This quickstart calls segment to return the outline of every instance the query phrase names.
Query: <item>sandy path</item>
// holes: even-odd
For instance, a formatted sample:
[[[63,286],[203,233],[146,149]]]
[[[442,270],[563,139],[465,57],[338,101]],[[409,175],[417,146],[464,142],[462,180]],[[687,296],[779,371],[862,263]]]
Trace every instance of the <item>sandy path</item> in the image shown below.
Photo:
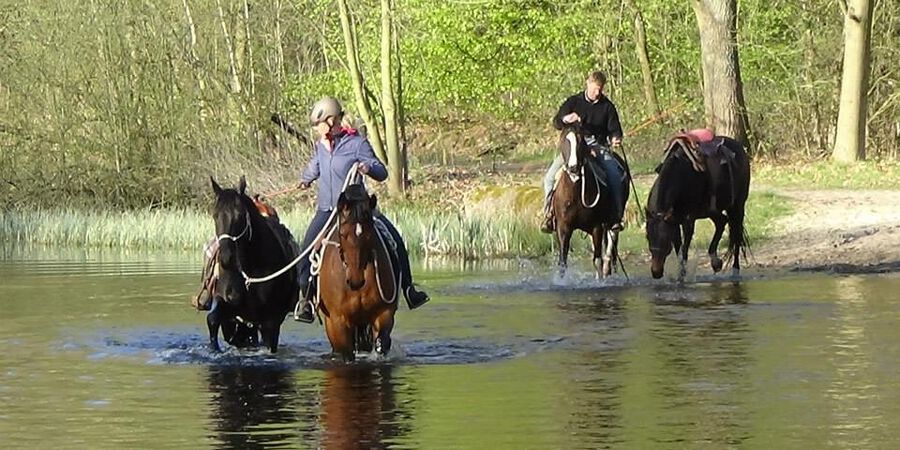
[[[754,250],[755,261],[763,267],[779,267],[798,270],[830,270],[844,272],[875,272],[900,270],[900,191],[857,190],[787,190],[777,189],[776,193],[792,199],[794,213],[775,222],[772,238]]]

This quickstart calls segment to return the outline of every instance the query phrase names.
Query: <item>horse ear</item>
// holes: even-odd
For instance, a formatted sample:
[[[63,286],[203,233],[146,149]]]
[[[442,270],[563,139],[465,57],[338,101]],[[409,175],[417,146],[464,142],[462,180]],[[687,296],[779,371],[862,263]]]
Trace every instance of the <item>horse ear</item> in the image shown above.
[[[210,180],[212,188],[214,192],[217,196],[221,194],[222,193],[222,189],[220,185],[216,182],[212,176],[210,176]]]
[[[239,193],[243,195],[245,194],[246,188],[247,186],[246,179],[244,175],[242,175],[239,180],[238,189]]]
[[[374,194],[373,193],[370,197],[370,206],[372,210],[375,210],[377,206],[377,196]]]
[[[346,208],[347,204],[347,199],[346,194],[347,193],[343,192],[339,195],[339,198],[337,204],[337,209],[341,211],[342,211]]]

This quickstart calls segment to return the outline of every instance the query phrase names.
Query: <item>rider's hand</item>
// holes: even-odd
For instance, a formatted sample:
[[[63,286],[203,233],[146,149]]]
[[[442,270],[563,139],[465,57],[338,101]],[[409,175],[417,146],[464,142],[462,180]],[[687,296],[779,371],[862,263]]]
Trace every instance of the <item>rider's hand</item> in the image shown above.
[[[617,147],[621,144],[622,140],[621,137],[612,137],[611,140],[611,146],[613,147]]]
[[[300,182],[297,187],[299,189],[304,190],[309,188],[310,187],[310,183],[302,182]]]
[[[569,124],[581,121],[580,117],[577,113],[573,112],[563,116],[562,121],[567,124]]]
[[[369,171],[369,167],[367,164],[361,163],[358,165],[358,169],[357,169],[359,173],[364,175],[368,173]]]

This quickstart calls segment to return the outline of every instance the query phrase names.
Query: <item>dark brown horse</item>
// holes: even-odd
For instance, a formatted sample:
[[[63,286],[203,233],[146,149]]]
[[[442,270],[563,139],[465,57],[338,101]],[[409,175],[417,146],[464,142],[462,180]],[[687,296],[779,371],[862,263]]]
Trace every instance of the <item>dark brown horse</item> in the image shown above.
[[[299,289],[294,269],[263,283],[247,285],[247,279],[264,277],[274,273],[288,264],[293,258],[290,247],[284,237],[280,237],[267,218],[262,216],[251,198],[246,195],[246,181],[242,176],[237,189],[223,189],[211,178],[212,187],[216,197],[213,213],[219,244],[218,258],[219,272],[215,295],[222,299],[210,312],[207,317],[210,345],[215,352],[220,350],[217,337],[220,325],[229,342],[253,343],[258,332],[264,344],[273,353],[277,351],[281,324],[296,302]]]
[[[353,361],[355,351],[369,351],[373,349],[380,354],[387,354],[391,346],[390,334],[394,324],[394,317],[397,307],[397,281],[385,242],[380,239],[376,229],[374,217],[377,200],[374,195],[370,197],[362,185],[352,184],[341,194],[337,206],[338,222],[326,234],[322,244],[321,266],[319,272],[320,306],[323,315],[326,332],[334,352],[343,356],[346,361]]]
[[[646,210],[647,218],[646,236],[651,254],[651,273],[654,279],[663,277],[665,260],[673,249],[680,257],[679,279],[683,279],[696,219],[710,218],[715,225],[715,231],[708,249],[711,266],[714,272],[720,272],[724,262],[718,257],[717,249],[727,222],[729,233],[729,246],[728,255],[733,258],[733,277],[740,275],[740,256],[746,246],[746,238],[744,226],[745,204],[749,194],[750,168],[748,156],[742,145],[733,139],[719,135],[703,143],[693,142],[682,135],[673,139],[667,148],[666,156],[657,170],[658,174],[650,193]]]
[[[587,162],[592,156],[581,127],[576,124],[562,129],[558,143],[558,149],[564,163],[564,170],[552,195],[552,206],[556,224],[556,234],[559,245],[559,258],[558,262],[560,274],[565,273],[571,238],[575,230],[581,230],[591,236],[593,245],[593,262],[598,278],[611,275],[617,256],[618,231],[611,228],[618,220],[611,197]],[[629,194],[627,165],[616,156],[627,175],[621,182],[621,191],[626,202]],[[603,171],[596,164],[596,172]]]

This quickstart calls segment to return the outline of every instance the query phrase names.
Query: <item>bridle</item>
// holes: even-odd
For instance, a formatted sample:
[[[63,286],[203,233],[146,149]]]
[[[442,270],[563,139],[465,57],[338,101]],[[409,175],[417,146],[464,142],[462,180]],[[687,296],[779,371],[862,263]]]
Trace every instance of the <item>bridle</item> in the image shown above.
[[[245,226],[241,233],[235,236],[225,233],[222,234],[217,237],[217,241],[221,241],[223,239],[229,239],[234,242],[236,242],[240,239],[246,234],[248,234],[248,240],[252,240],[252,229],[250,221],[250,217],[249,212],[245,212]]]

